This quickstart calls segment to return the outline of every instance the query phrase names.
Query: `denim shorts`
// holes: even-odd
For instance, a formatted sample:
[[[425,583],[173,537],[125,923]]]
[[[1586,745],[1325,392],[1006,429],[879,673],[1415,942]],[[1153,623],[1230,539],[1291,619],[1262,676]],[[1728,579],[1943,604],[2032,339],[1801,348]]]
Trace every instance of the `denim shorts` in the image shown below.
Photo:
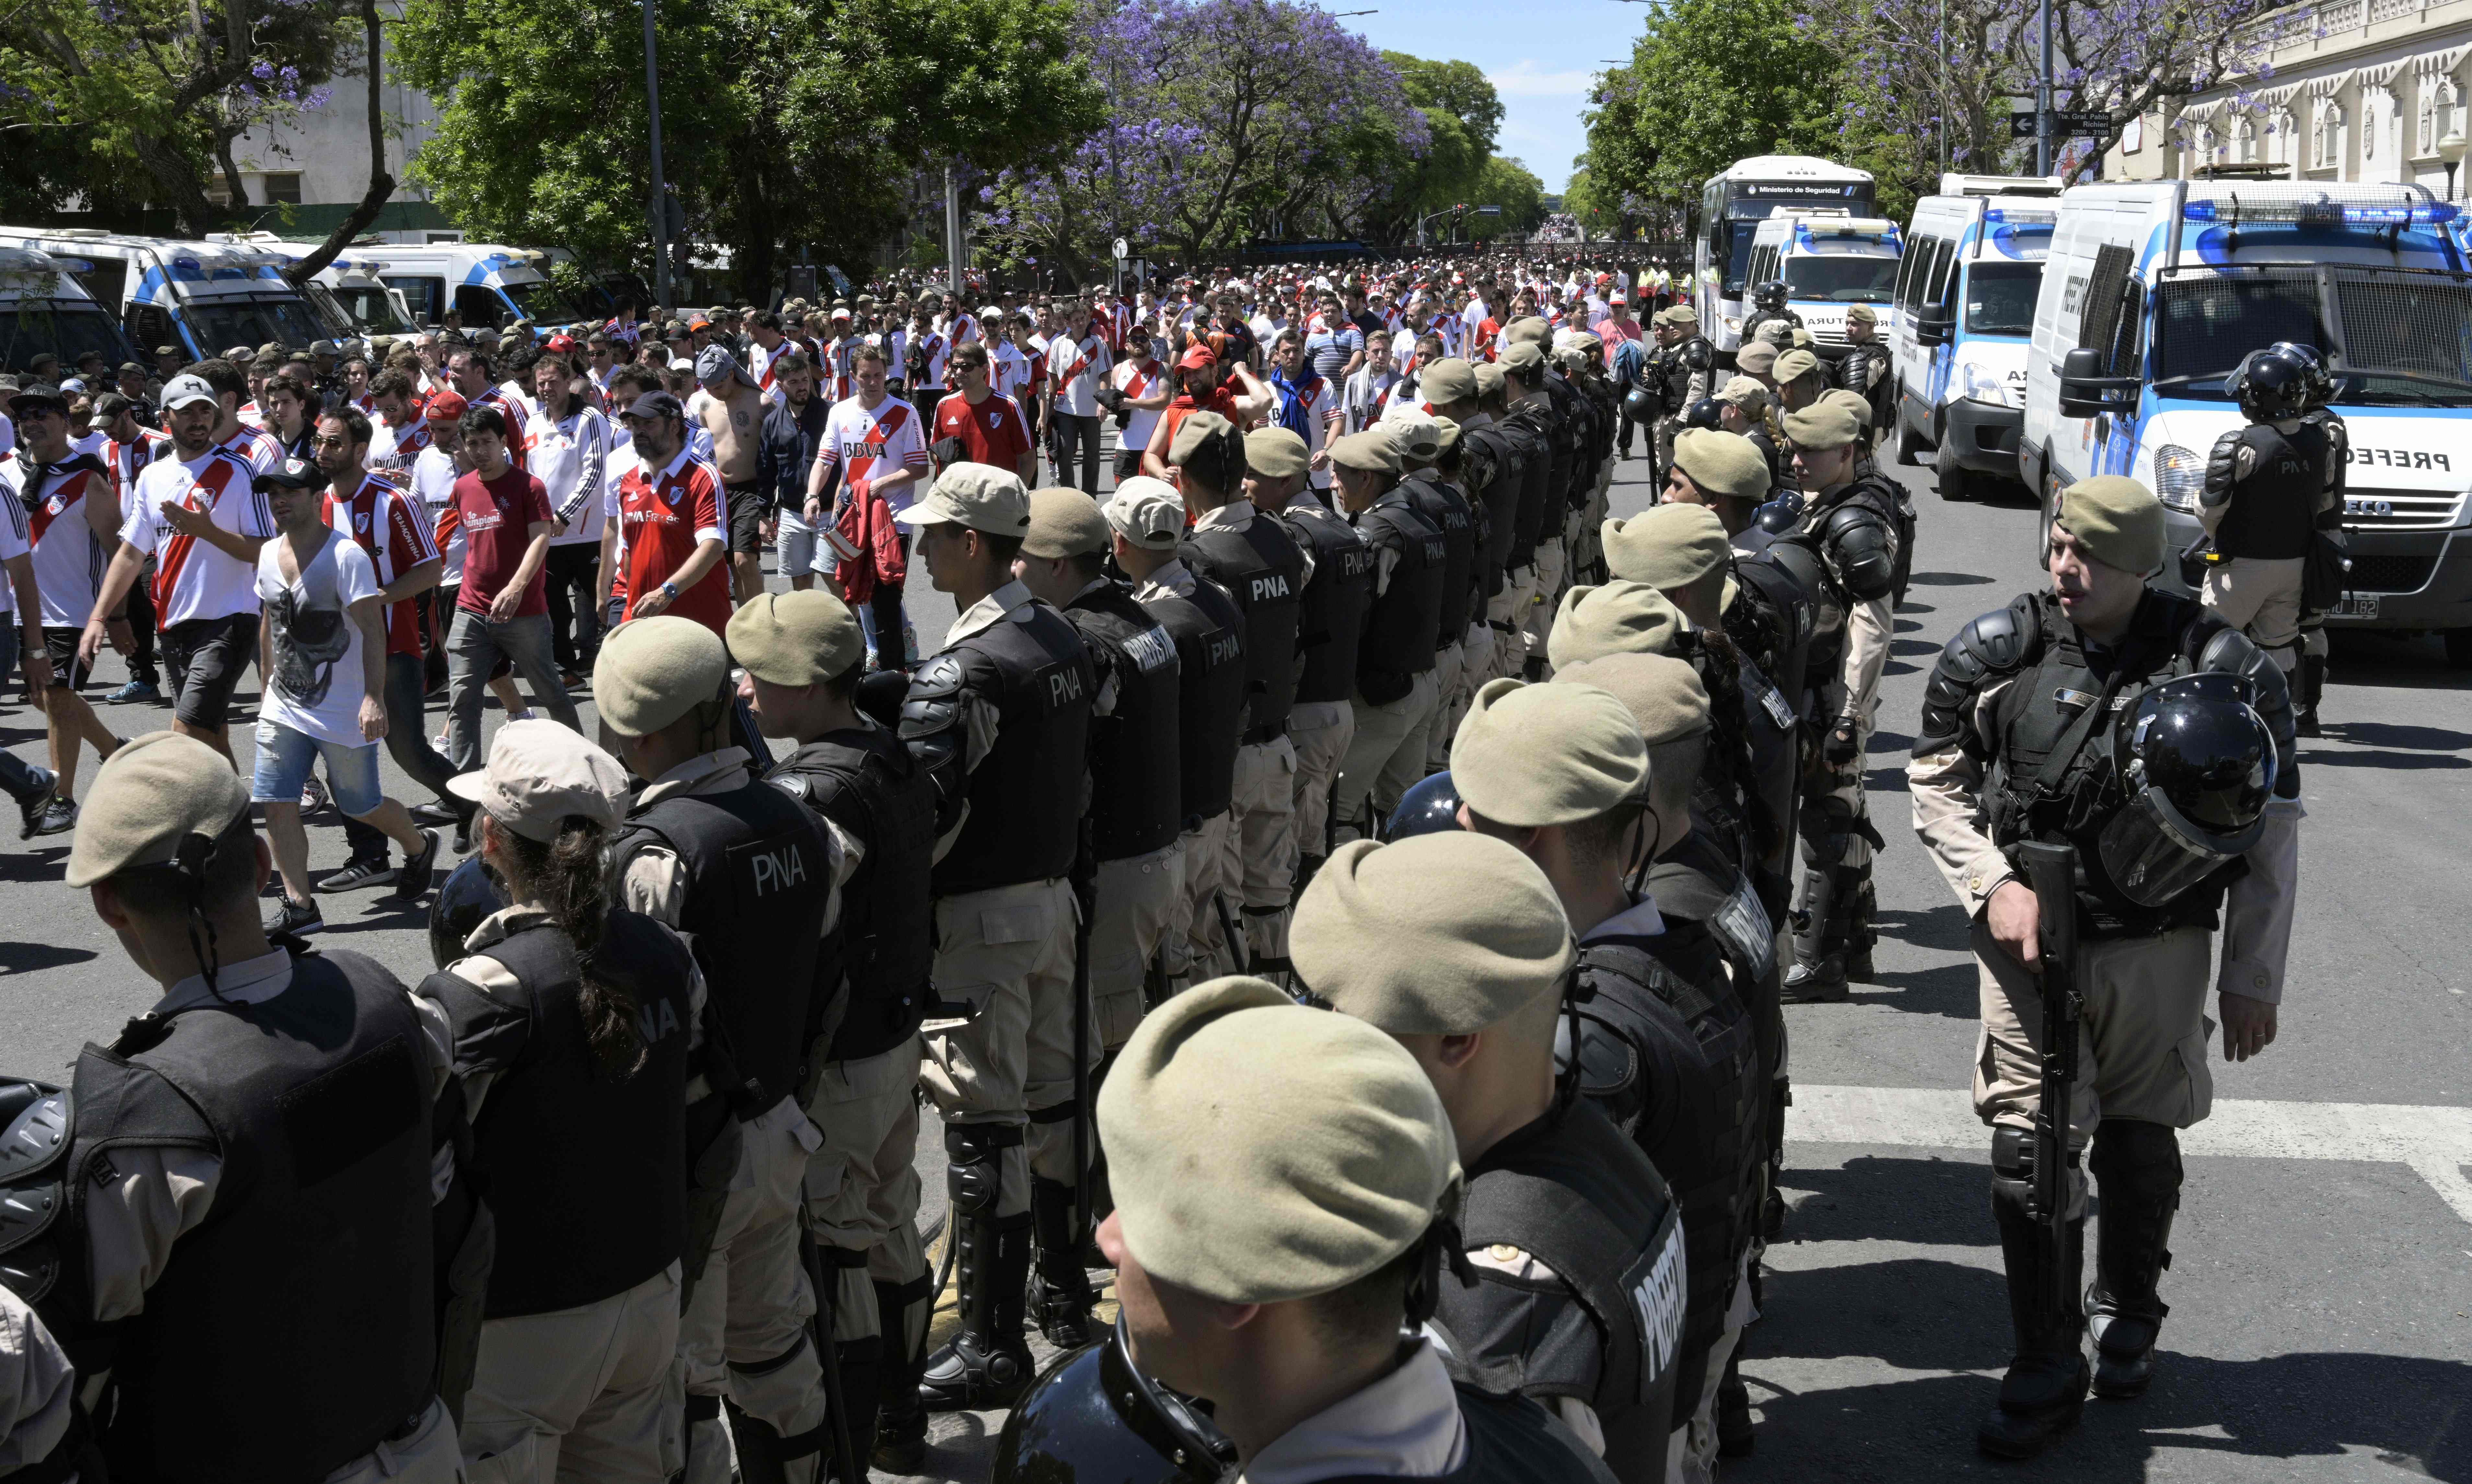
[[[804,520],[802,511],[782,507],[776,537],[778,571],[785,576],[816,575],[816,559],[820,548],[829,560],[829,544],[822,540],[818,531]]]
[[[253,802],[297,802],[318,757],[323,756],[328,785],[338,809],[348,816],[361,817],[375,811],[383,802],[379,759],[384,744],[377,742],[350,745],[324,741],[275,721],[260,718],[255,727],[256,751],[251,794]]]

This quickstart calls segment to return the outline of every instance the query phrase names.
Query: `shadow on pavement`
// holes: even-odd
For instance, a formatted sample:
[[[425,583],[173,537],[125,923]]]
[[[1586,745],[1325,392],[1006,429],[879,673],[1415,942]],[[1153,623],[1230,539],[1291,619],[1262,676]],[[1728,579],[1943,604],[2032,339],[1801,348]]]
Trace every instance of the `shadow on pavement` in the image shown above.
[[[1900,1012],[1934,1015],[1960,1020],[1975,1020],[1980,1015],[1979,970],[1970,957],[1963,962],[1914,970],[1881,971],[1874,974],[1872,982],[1853,985],[1849,997],[1850,1003],[1874,1004]]]
[[[2472,733],[2440,728],[2372,722],[2335,723],[2326,728],[2328,739],[2353,745],[2435,752],[2455,752],[2472,749]]]
[[[1914,572],[1910,575],[1910,585],[1921,586],[1956,586],[1994,584],[1996,578],[1985,575],[1947,572]]]
[[[17,941],[0,941],[0,975],[25,974],[96,959],[99,955],[92,949],[61,946],[53,944]]]
[[[1969,941],[1971,920],[1962,908],[1953,901],[1922,910],[1881,907],[1873,918],[1883,936],[1903,944],[1953,951],[1970,951]]]
[[[1847,1160],[1842,1166],[1799,1167],[1790,1163],[1779,1179],[1790,1204],[1784,1233],[1788,1245],[1809,1242],[1877,1240],[1930,1246],[1989,1247],[1997,1238],[1989,1209],[1986,1164],[1958,1157],[1864,1157]],[[1792,1300],[1776,1303],[1775,1313],[1794,1313],[1806,1302],[1826,1302],[1835,1296],[1806,1288],[1825,1289],[1832,1274],[1862,1274],[1866,1284],[1886,1264],[1769,1274],[1764,1284],[1772,1296],[1791,1288]],[[1788,1111],[1786,1129],[1789,1145],[1795,1140],[1794,1113]],[[1769,1353],[1806,1353],[1772,1343]],[[1937,1270],[1943,1265],[1935,1260],[1913,1259]],[[1948,1368],[1946,1362],[1918,1362]]]

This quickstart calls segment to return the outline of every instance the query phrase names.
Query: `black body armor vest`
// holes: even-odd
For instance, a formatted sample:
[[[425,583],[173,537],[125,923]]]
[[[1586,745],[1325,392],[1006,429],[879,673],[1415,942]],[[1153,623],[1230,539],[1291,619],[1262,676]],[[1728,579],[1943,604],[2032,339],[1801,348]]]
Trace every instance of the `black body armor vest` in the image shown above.
[[[824,1061],[856,1061],[893,1049],[917,1030],[931,1000],[929,982],[934,954],[931,876],[936,831],[934,783],[889,729],[835,731],[805,745],[776,764],[767,780],[854,836],[865,847],[860,865],[843,885],[837,931],[820,948],[809,1025],[820,1029],[837,996],[845,1000]]]
[[[706,1076],[740,1118],[753,1118],[792,1093],[802,1083],[820,940],[831,891],[831,850],[820,825],[780,791],[753,781],[725,793],[669,796],[630,816],[613,855],[622,862],[641,845],[662,843],[677,854],[687,886],[677,929],[688,935],[706,982]]]
[[[1486,541],[1479,562],[1485,576],[1486,601],[1503,592],[1509,568],[1522,563],[1510,560],[1526,476],[1525,461],[1510,432],[1494,420],[1462,430],[1462,466],[1474,459],[1490,467],[1490,478],[1473,494],[1483,505],[1486,515]]]
[[[2214,533],[2214,547],[2225,557],[2263,560],[2297,559],[2308,555],[2318,504],[2325,490],[2330,445],[2323,427],[2304,421],[2288,436],[2270,423],[2253,423],[2220,439],[2211,456],[2208,486],[2230,489],[2230,502]],[[2233,478],[2233,460],[2243,446],[2257,456],[2247,479]]]
[[[1558,1121],[1550,1116],[1506,1137],[1470,1170],[1462,1228],[1469,1251],[1505,1244],[1533,1255],[1551,1269],[1588,1313],[1600,1353],[1593,1393],[1582,1395],[1604,1428],[1606,1458],[1626,1484],[1661,1480],[1676,1400],[1676,1381],[1687,1304],[1686,1244],[1678,1210],[1655,1166],[1592,1103],[1581,1099]],[[1471,1285],[1442,1281],[1436,1319],[1482,1356],[1493,1358],[1477,1337],[1499,1333],[1495,1312],[1506,1300],[1525,1309],[1529,1298],[1519,1287],[1481,1277]],[[1520,1390],[1531,1395],[1576,1395],[1552,1355],[1522,1350]]]
[[[1504,557],[1509,571],[1533,565],[1534,554],[1553,498],[1553,456],[1548,409],[1531,401],[1512,406],[1495,424],[1513,444],[1512,465],[1520,470],[1517,500],[1511,514],[1511,536]]]
[[[1316,569],[1304,592],[1298,641],[1305,660],[1295,697],[1298,704],[1343,702],[1352,697],[1365,613],[1370,604],[1374,553],[1347,520],[1308,495],[1299,495],[1279,516],[1300,545],[1311,546]]]
[[[930,666],[948,661],[959,668],[962,688],[995,702],[1000,716],[996,742],[968,780],[969,816],[956,841],[933,871],[933,894],[945,897],[1068,875],[1074,863],[1087,787],[1087,729],[1097,691],[1095,673],[1077,630],[1050,606],[1034,600],[1028,622],[999,620],[928,661]]]
[[[1478,601],[1475,581],[1476,542],[1475,513],[1462,492],[1435,471],[1420,470],[1407,478],[1401,486],[1419,514],[1441,533],[1444,548],[1440,607],[1438,618],[1438,644],[1442,647],[1461,642],[1469,625],[1472,610]]]
[[[690,953],[676,935],[640,914],[613,908],[595,960],[597,973],[631,992],[646,1059],[627,1080],[618,1081],[596,1065],[578,1004],[582,979],[569,938],[544,922],[482,949],[522,983],[530,1025],[517,1059],[491,1083],[472,1133],[497,1235],[485,1313],[492,1319],[573,1308],[625,1292],[682,1256],[686,1185],[684,1098],[691,1025]],[[505,998],[505,987],[487,992],[442,969],[429,983],[450,1011]]]
[[[1295,692],[1300,603],[1304,581],[1304,555],[1280,522],[1257,515],[1242,531],[1222,526],[1193,527],[1179,543],[1178,554],[1192,571],[1222,586],[1245,614],[1244,649],[1248,677],[1248,699],[1244,741],[1268,742],[1283,734]]]
[[[1109,581],[1076,597],[1063,613],[1082,635],[1097,669],[1115,681],[1111,713],[1089,720],[1089,767],[1095,781],[1090,810],[1094,860],[1125,859],[1161,850],[1177,838],[1187,812],[1182,804],[1179,658],[1175,638],[1127,591]]]
[[[1186,828],[1225,812],[1232,802],[1232,771],[1242,733],[1248,681],[1244,651],[1245,615],[1224,588],[1198,573],[1192,596],[1169,593],[1142,601],[1140,605],[1173,638],[1177,656],[1179,692],[1177,754],[1181,825]]]
[[[1414,676],[1435,668],[1447,551],[1443,534],[1421,516],[1408,498],[1394,491],[1352,518],[1356,530],[1375,555],[1377,578],[1381,552],[1386,548],[1397,553],[1387,587],[1373,595],[1366,615],[1358,655],[1357,686],[1367,701],[1382,705],[1409,694]]]
[[[109,1180],[115,1143],[209,1147],[223,1165],[209,1217],[179,1240],[137,1314],[120,1325],[110,1364],[114,1401],[100,1439],[112,1479],[206,1484],[311,1484],[370,1451],[434,1400],[437,1316],[433,1304],[430,1067],[419,1018],[402,983],[358,953],[295,953],[289,988],[260,1004],[197,1004],[160,1021],[135,1020],[111,1049],[87,1044],[74,1071],[75,1128],[65,1198],[80,1247],[89,1185]]]

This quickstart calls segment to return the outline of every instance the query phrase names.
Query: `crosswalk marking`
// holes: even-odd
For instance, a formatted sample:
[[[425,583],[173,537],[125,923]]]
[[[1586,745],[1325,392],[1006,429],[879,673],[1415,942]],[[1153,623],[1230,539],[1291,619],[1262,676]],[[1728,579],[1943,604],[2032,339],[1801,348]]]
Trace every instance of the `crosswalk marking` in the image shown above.
[[[2186,1156],[2399,1162],[2411,1166],[2463,1221],[2472,1224],[2472,1184],[2462,1170],[2472,1160],[2472,1107],[2217,1099],[2210,1117],[2180,1136]],[[1986,1148],[1987,1135],[1965,1090],[1796,1085],[1786,1127],[1789,1140],[1938,1148]]]

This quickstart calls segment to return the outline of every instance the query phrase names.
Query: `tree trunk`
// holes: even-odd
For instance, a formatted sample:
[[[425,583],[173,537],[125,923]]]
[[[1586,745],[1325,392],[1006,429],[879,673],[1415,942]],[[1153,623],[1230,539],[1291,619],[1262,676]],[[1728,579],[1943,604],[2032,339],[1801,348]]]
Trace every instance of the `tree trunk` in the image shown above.
[[[371,166],[369,184],[361,201],[318,248],[285,272],[286,280],[297,288],[330,264],[342,250],[375,221],[395,189],[395,180],[385,168],[386,156],[383,119],[382,34],[376,0],[361,0],[368,76],[367,117]]]
[[[187,157],[170,141],[138,132],[131,135],[132,150],[162,196],[178,216],[183,231],[192,237],[202,237],[215,227],[215,210]],[[236,191],[240,189],[236,180],[231,186]]]

